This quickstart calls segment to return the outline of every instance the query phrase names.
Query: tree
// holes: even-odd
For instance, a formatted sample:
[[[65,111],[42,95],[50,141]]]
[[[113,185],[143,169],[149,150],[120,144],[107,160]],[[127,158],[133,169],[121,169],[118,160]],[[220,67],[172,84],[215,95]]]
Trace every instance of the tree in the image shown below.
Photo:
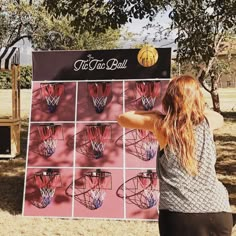
[[[24,39],[25,38],[31,39],[32,35],[32,32],[34,32],[36,26],[35,24],[35,20],[32,16],[31,18],[32,12],[31,6],[24,3],[21,4],[16,1],[10,1],[0,0],[1,11],[0,15],[1,21],[0,26],[1,24],[0,37],[0,46],[3,47],[3,46],[8,47],[12,46],[19,41]]]
[[[72,26],[72,17],[61,17],[57,19],[50,14],[41,3],[41,1],[8,1],[0,0],[1,11],[0,16],[0,47],[10,47],[16,44],[17,42],[26,38],[30,40],[34,49],[43,49],[41,50],[50,49],[52,50],[57,49],[95,49],[100,47],[107,48],[113,48],[117,47],[117,43],[120,36],[120,30],[107,29],[104,33],[100,33],[98,38],[92,35],[87,31],[81,34]]]
[[[175,41],[177,45],[177,63],[191,63],[197,72],[196,76],[204,88],[211,94],[213,103],[214,110],[220,111],[219,97],[217,87],[218,80],[215,76],[215,68],[219,68],[217,65],[217,56],[225,49],[222,43],[224,42],[226,37],[235,32],[236,12],[236,0],[168,0],[170,1],[162,0],[158,1],[152,0],[137,0],[139,1],[129,0],[110,1],[104,0],[84,0],[78,1],[74,0],[64,1],[63,0],[55,1],[45,0],[44,3],[49,11],[53,12],[54,16],[71,16],[73,26],[81,32],[88,30],[88,31],[96,33],[103,31],[109,27],[114,28],[118,28],[128,22],[132,22],[133,18],[143,19],[147,18],[152,22],[155,18],[157,13],[161,11],[170,11],[169,17],[171,22],[170,30],[178,32]],[[212,85],[209,87],[205,81],[210,77]],[[84,12],[79,10],[84,8]]]
[[[165,6],[168,1],[164,0],[157,4],[157,0],[119,0],[115,1],[109,0],[70,0],[66,1],[62,0],[56,1],[44,0],[44,4],[49,11],[53,13],[56,17],[67,16],[73,16],[72,20],[72,24],[79,32],[83,32],[88,31],[95,34],[97,33],[104,32],[107,28],[118,29],[127,22],[131,22],[133,18],[140,19],[147,18],[151,20],[153,19],[160,8]]]
[[[231,0],[227,1],[213,0],[191,1],[183,0],[181,1],[172,1],[172,5],[173,9],[169,15],[172,20],[172,29],[177,29],[178,33],[175,40],[177,44],[177,61],[180,63],[192,62],[193,68],[197,71],[196,76],[206,91],[207,91],[211,94],[214,110],[220,112],[220,106],[218,88],[220,62],[218,59],[219,54],[226,51],[225,43],[228,37],[235,32],[236,12],[236,1]],[[207,80],[210,81],[210,87],[207,83]]]

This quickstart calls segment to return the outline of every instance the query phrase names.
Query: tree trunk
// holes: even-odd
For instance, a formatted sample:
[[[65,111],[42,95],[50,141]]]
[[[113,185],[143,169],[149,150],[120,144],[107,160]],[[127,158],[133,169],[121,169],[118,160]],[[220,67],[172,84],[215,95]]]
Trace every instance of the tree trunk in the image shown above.
[[[216,73],[213,73],[212,77],[211,75],[211,86],[212,88],[210,93],[211,95],[213,107],[213,110],[220,113],[221,112],[220,107],[220,102],[218,90],[218,84],[220,76],[221,75],[216,75]]]
[[[221,112],[220,107],[220,103],[218,91],[218,84],[220,76],[220,75],[217,76],[213,73],[209,73],[209,75],[211,79],[211,86],[209,87],[206,82],[206,74],[204,70],[201,70],[198,75],[197,77],[200,83],[205,90],[211,94],[212,102],[213,106],[213,110],[220,113]]]
[[[213,110],[219,113],[221,112],[220,107],[220,102],[219,97],[218,90],[214,90],[216,91],[212,91],[211,94],[212,102],[213,106]]]

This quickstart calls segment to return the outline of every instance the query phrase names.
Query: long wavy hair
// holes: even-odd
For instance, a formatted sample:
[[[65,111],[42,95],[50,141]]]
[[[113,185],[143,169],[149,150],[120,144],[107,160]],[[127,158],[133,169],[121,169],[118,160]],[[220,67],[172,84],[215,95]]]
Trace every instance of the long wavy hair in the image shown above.
[[[162,101],[162,104],[164,111],[166,114],[161,124],[165,132],[167,140],[168,146],[172,152],[174,152],[178,158],[179,162],[186,171],[193,176],[197,175],[198,171],[198,166],[197,161],[195,155],[195,142],[194,127],[203,121],[204,117],[204,113],[205,105],[204,99],[198,81],[192,77],[187,75],[183,75],[175,78],[171,80],[169,84],[165,95]]]

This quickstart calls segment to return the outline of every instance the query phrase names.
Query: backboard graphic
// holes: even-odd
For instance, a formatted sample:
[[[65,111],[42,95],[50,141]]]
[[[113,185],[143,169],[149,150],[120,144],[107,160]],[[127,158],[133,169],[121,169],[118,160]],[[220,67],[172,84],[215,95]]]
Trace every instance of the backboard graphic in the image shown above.
[[[159,187],[159,182],[156,169],[156,160],[158,144],[153,133],[142,130],[125,129],[119,126],[116,120],[118,115],[124,112],[132,110],[162,110],[162,99],[165,93],[170,77],[170,71],[171,49],[147,47],[142,49],[126,49],[83,51],[42,51],[33,53],[33,69],[31,119],[30,118],[28,148],[23,205],[23,216],[32,216],[74,218],[96,218],[130,220],[138,219],[152,221],[158,221]]]

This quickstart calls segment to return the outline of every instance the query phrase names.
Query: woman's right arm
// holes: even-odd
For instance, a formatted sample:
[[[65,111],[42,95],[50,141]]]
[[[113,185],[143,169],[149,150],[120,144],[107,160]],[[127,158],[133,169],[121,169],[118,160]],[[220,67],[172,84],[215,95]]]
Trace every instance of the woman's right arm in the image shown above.
[[[164,115],[157,111],[129,111],[118,116],[117,120],[119,125],[126,128],[147,130],[153,132],[156,138],[160,145],[161,149],[165,147],[167,143],[167,141],[164,130],[160,127],[156,127],[156,124],[159,123],[158,120],[162,120]]]
[[[206,110],[204,113],[204,114],[207,119],[208,120],[211,131],[212,131],[219,128],[223,126],[224,122],[223,116],[219,113],[212,110]]]
[[[153,132],[154,130],[154,125],[155,121],[157,118],[155,112],[145,111],[129,111],[118,116],[117,120],[118,122],[122,127],[134,129],[141,129],[148,130]]]

